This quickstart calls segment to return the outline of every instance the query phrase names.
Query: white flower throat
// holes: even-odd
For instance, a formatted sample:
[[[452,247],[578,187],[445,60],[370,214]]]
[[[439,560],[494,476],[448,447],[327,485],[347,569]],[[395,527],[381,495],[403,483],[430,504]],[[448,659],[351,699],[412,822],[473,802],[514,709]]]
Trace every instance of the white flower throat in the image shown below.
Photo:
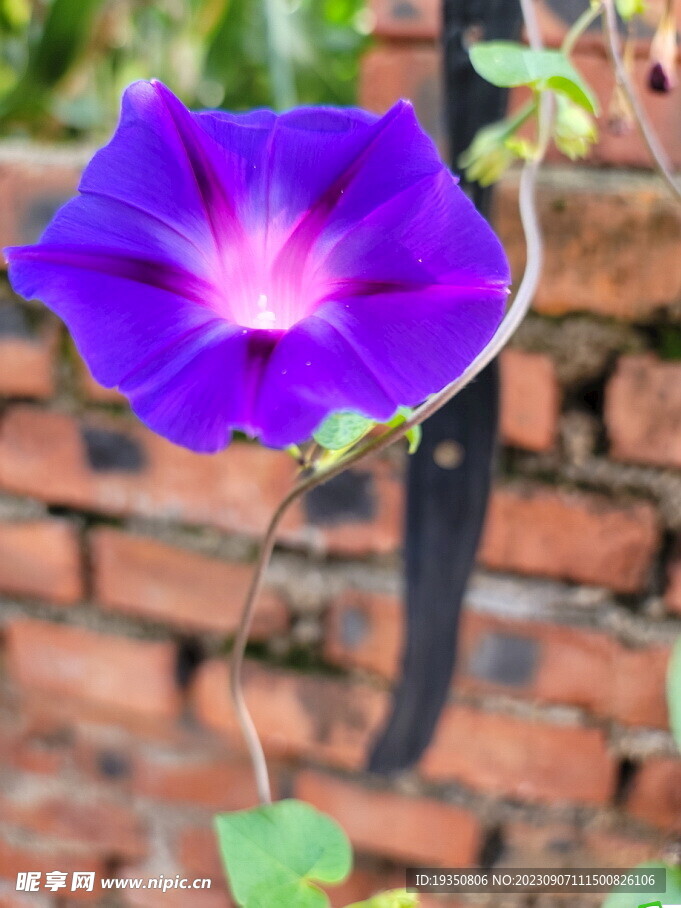
[[[268,308],[268,296],[264,293],[260,293],[257,304],[258,312],[255,317],[256,327],[266,329],[271,329],[275,327],[277,318],[275,313]]]

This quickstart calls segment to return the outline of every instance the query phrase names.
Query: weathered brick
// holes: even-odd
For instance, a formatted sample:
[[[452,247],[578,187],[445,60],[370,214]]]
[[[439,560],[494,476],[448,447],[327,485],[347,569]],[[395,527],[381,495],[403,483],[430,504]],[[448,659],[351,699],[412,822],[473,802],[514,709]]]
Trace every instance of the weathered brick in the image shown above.
[[[29,843],[8,831],[0,833],[0,878],[16,883],[17,874],[21,872],[34,871],[44,874],[58,869],[70,875],[74,872],[95,872],[98,878],[105,874],[106,864],[92,847],[64,842],[55,843],[52,839],[33,838]],[[94,902],[102,895],[94,891],[90,893],[80,890],[69,894],[70,899]]]
[[[586,48],[572,57],[575,65],[595,92],[600,103],[601,113],[599,120],[599,140],[590,157],[590,162],[617,167],[652,167],[652,159],[636,127],[625,135],[618,135],[608,128],[607,119],[614,86],[614,74],[606,54],[595,48]],[[657,93],[644,89],[638,93],[649,119],[667,155],[676,167],[681,166],[681,113],[672,93]],[[634,59],[632,77],[635,86],[646,86],[649,66],[647,43],[642,42]]]
[[[622,832],[616,828],[612,830],[600,829],[597,824],[593,824],[593,828],[587,828],[583,836],[585,850],[592,860],[597,859],[599,866],[618,868],[633,867],[644,862],[658,860],[661,852],[660,842],[655,839],[636,838]]]
[[[439,36],[442,24],[441,4],[436,0],[371,0],[370,9],[375,16],[374,33],[379,36],[393,38],[426,39],[436,40]]]
[[[507,444],[535,451],[549,451],[555,443],[560,407],[561,395],[554,364],[548,356],[538,353],[529,353],[514,349],[508,349],[500,356],[501,382],[500,430],[503,441]]]
[[[619,460],[681,468],[681,362],[662,362],[652,355],[621,356],[614,374],[607,384],[605,402],[605,420],[610,442],[610,455]]]
[[[68,416],[21,405],[10,408],[0,427],[0,487],[49,502],[113,514],[133,514],[192,524],[208,524],[247,535],[261,535],[275,508],[292,486],[296,467],[288,455],[237,441],[215,456],[200,455],[167,442],[132,420],[99,415],[81,423]],[[352,471],[345,477],[341,504],[331,482],[315,491],[315,509],[308,503],[294,505],[282,525],[281,537],[295,545],[310,544],[345,554],[392,551],[399,541],[401,500],[399,478],[389,461],[379,461],[360,471]],[[362,510],[347,509],[352,483],[359,484]]]
[[[267,752],[273,755],[314,756],[315,760],[352,768],[360,766],[364,763],[368,746],[385,712],[387,701],[385,694],[368,686],[251,665],[246,671],[244,683],[245,697]],[[241,734],[228,695],[227,668],[222,661],[209,661],[199,668],[193,687],[193,701],[197,715],[208,726],[227,733],[233,746],[242,747]]]
[[[296,535],[319,551],[329,550],[339,554],[360,556],[369,553],[388,554],[397,550],[401,543],[403,520],[402,471],[386,460],[374,460],[369,464],[346,472],[313,490],[304,500],[302,508],[306,523]],[[295,535],[289,532],[288,538],[295,542]]]
[[[594,805],[606,803],[612,794],[615,778],[615,760],[609,752],[602,732],[596,729],[531,721],[505,715],[478,711],[469,707],[454,704],[445,711],[433,743],[425,754],[422,765],[425,776],[440,780],[455,780],[475,789],[532,802],[572,802]]]
[[[23,688],[52,696],[88,701],[102,710],[137,714],[141,716],[168,718],[178,714],[179,702],[174,682],[175,647],[169,643],[139,641],[98,633],[78,627],[59,625],[28,619],[18,619],[9,622],[6,628],[8,667],[11,676]]]
[[[319,809],[332,815],[346,831],[358,851],[387,857],[397,862],[421,864],[425,866],[468,866],[475,861],[481,837],[481,823],[474,814],[459,807],[438,802],[432,799],[402,795],[393,792],[368,789],[359,783],[337,779],[317,772],[307,771],[297,777],[295,787],[296,796],[315,805]],[[411,832],[405,836],[406,828]]]
[[[600,867],[625,868],[659,857],[659,842],[635,838],[618,830],[609,829],[605,826],[602,815],[598,817],[583,830],[566,822],[542,824],[513,821],[502,826],[502,852],[498,862],[504,866],[526,866],[552,868],[592,866],[596,861]]]
[[[402,97],[413,102],[420,123],[441,148],[445,145],[445,136],[442,114],[441,55],[437,44],[416,44],[406,42],[375,46],[364,57],[360,74],[359,96],[363,107],[382,113]]]
[[[224,872],[217,848],[216,838],[213,830],[207,826],[190,826],[182,828],[175,837],[174,848],[175,854],[187,873],[194,878],[209,878],[217,880],[221,878]]]
[[[545,262],[534,305],[540,313],[556,316],[582,311],[628,320],[643,320],[657,309],[675,303],[681,296],[681,258],[678,253],[681,236],[681,213],[662,185],[651,176],[610,174],[605,171],[549,169],[539,178],[538,208],[544,236]],[[512,172],[501,181],[495,194],[495,224],[510,260],[515,282],[521,277],[525,253],[524,241],[518,218],[518,175]]]
[[[552,623],[499,618],[463,609],[454,688],[465,693],[499,693],[543,702],[577,706],[597,715],[631,725],[664,728],[668,726],[665,684],[670,647],[660,645],[628,647],[602,632]],[[348,591],[332,603],[328,616],[324,655],[331,661],[342,666],[372,671],[392,680],[398,676],[403,626],[403,607],[396,597],[352,591]]]
[[[228,563],[138,535],[132,535],[107,528],[99,528],[91,536],[95,597],[107,608],[200,631],[233,632],[236,628],[252,574],[252,567],[244,564]],[[287,612],[281,599],[270,590],[264,590],[258,604],[253,631],[255,636],[267,636],[285,629],[287,622]]]
[[[82,597],[81,562],[78,537],[73,527],[65,521],[55,520],[37,520],[21,522],[0,523],[0,590],[8,593],[46,599],[65,604],[73,603]]]
[[[681,537],[678,537],[671,556],[668,566],[668,582],[665,595],[665,601],[668,608],[671,612],[681,613]]]
[[[626,810],[637,818],[660,828],[676,833],[681,832],[681,760],[662,758],[651,758],[646,760],[634,778],[626,804]]]
[[[134,759],[131,776],[131,788],[133,792],[158,801],[184,803],[208,808],[215,811],[227,811],[245,809],[257,803],[258,799],[252,768],[248,762],[235,759],[226,753],[214,756],[200,753],[192,757],[167,751],[140,754]]]
[[[596,494],[559,492],[547,487],[509,487],[497,489],[492,496],[479,559],[489,568],[566,579],[581,583],[605,586],[620,592],[636,592],[644,586],[659,540],[659,533],[655,509],[646,502],[623,505],[614,504],[604,497]]]
[[[456,683],[459,690],[496,690],[545,702],[569,704],[626,724],[666,728],[668,723],[665,689],[666,671],[670,650],[669,646],[651,645],[635,648],[625,646],[605,633],[544,622],[508,620],[467,612],[464,617]]]
[[[55,357],[59,333],[56,325],[52,322],[46,323],[36,332],[22,325],[21,321],[16,324],[3,325],[2,317],[4,309],[0,308],[0,397],[46,399],[51,397],[55,390]]]
[[[332,603],[327,616],[325,640],[325,657],[331,661],[347,667],[364,669],[392,679],[396,676],[403,635],[402,605],[396,597],[350,589],[346,591]]]
[[[575,862],[580,854],[580,840],[579,831],[567,823],[535,823],[519,821],[512,821],[502,825],[501,842],[502,851],[498,861],[501,866],[527,866],[547,868],[558,868],[568,866],[581,866]]]
[[[141,819],[132,809],[122,806],[111,800],[77,799],[71,791],[63,791],[53,794],[41,789],[31,794],[29,786],[23,786],[28,789],[0,797],[0,808],[3,821],[34,834],[85,846],[104,857],[134,860],[143,858],[148,851],[147,832]]]
[[[274,505],[288,488],[293,465],[290,458],[251,445],[235,444],[216,456],[201,456],[165,441],[132,421],[102,417],[82,424],[65,415],[19,406],[9,410],[0,430],[0,486],[50,502],[118,514],[138,514],[193,523],[208,523],[247,533],[261,531]]]
[[[35,242],[57,208],[75,193],[83,161],[83,156],[67,154],[57,149],[51,150],[49,154],[38,154],[29,147],[14,147],[10,145],[0,150],[0,197],[3,201],[0,211],[0,248],[8,246]],[[4,267],[4,257],[0,257],[0,267]]]

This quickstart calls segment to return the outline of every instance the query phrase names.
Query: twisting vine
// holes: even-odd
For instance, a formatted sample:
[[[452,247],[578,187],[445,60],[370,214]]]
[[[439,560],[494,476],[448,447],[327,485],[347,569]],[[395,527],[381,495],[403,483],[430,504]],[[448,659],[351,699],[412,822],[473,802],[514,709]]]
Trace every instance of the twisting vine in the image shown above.
[[[243,662],[258,596],[261,590],[275,544],[279,526],[289,507],[306,493],[406,436],[409,431],[420,424],[449,401],[472,381],[502,350],[526,315],[538,286],[543,261],[543,245],[536,207],[536,187],[537,177],[551,131],[552,102],[548,93],[541,98],[538,118],[541,152],[524,164],[520,178],[519,197],[520,214],[527,248],[526,267],[515,297],[494,337],[462,375],[419,407],[402,423],[360,444],[330,466],[318,468],[313,464],[277,507],[268,525],[259,552],[251,582],[244,604],[231,655],[230,674],[230,694],[233,706],[246,742],[256,781],[259,800],[264,804],[271,803],[271,787],[263,748],[245,700],[242,679]],[[532,48],[541,49],[542,41],[532,0],[520,0]]]

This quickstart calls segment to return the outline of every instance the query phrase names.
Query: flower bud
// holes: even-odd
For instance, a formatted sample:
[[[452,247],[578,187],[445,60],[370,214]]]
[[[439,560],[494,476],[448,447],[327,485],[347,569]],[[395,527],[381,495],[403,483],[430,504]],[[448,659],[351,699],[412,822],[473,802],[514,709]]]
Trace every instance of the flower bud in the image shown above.
[[[665,12],[651,43],[650,56],[650,68],[648,78],[648,84],[650,89],[655,92],[664,93],[671,91],[677,83],[676,72],[677,38],[673,0],[668,0]]]
[[[558,149],[572,160],[586,156],[591,145],[597,141],[598,133],[596,125],[592,116],[582,108],[563,96],[557,95],[556,99],[557,105],[554,126],[554,140]]]
[[[477,182],[482,186],[487,186],[497,181],[514,161],[516,156],[505,144],[510,132],[508,120],[501,120],[480,130],[467,150],[461,154],[458,160],[459,166],[464,169],[466,178],[469,182]]]

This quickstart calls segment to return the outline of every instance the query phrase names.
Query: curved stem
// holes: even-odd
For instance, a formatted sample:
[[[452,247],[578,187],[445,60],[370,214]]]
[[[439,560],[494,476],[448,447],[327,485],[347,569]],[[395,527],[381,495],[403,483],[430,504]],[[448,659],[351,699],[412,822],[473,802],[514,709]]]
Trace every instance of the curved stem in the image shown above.
[[[577,41],[593,22],[601,15],[603,10],[602,3],[595,3],[590,5],[578,18],[573,24],[564,39],[561,46],[561,50],[567,55],[571,54]]]
[[[681,201],[681,187],[675,178],[668,158],[650,122],[643,106],[632,84],[620,53],[620,39],[614,0],[603,0],[605,30],[609,57],[613,66],[617,84],[625,95],[638,126],[640,133],[658,171],[678,201]]]
[[[244,698],[241,678],[245,651],[249,636],[257,598],[262,587],[281,521],[292,504],[310,490],[403,438],[410,429],[421,423],[450,400],[472,381],[504,347],[526,314],[537,289],[543,261],[543,244],[536,211],[536,181],[541,158],[526,161],[520,174],[519,201],[521,221],[525,236],[527,252],[525,270],[513,302],[494,336],[487,346],[458,378],[415,410],[405,422],[357,446],[342,459],[327,467],[308,474],[299,480],[278,506],[269,523],[259,552],[233,646],[230,669],[230,692],[233,705],[249,751],[261,804],[271,803],[271,792],[267,767],[262,746]],[[532,0],[521,0],[531,44],[535,47],[542,46]],[[539,132],[544,134],[551,130],[552,103],[546,92],[539,107]]]

